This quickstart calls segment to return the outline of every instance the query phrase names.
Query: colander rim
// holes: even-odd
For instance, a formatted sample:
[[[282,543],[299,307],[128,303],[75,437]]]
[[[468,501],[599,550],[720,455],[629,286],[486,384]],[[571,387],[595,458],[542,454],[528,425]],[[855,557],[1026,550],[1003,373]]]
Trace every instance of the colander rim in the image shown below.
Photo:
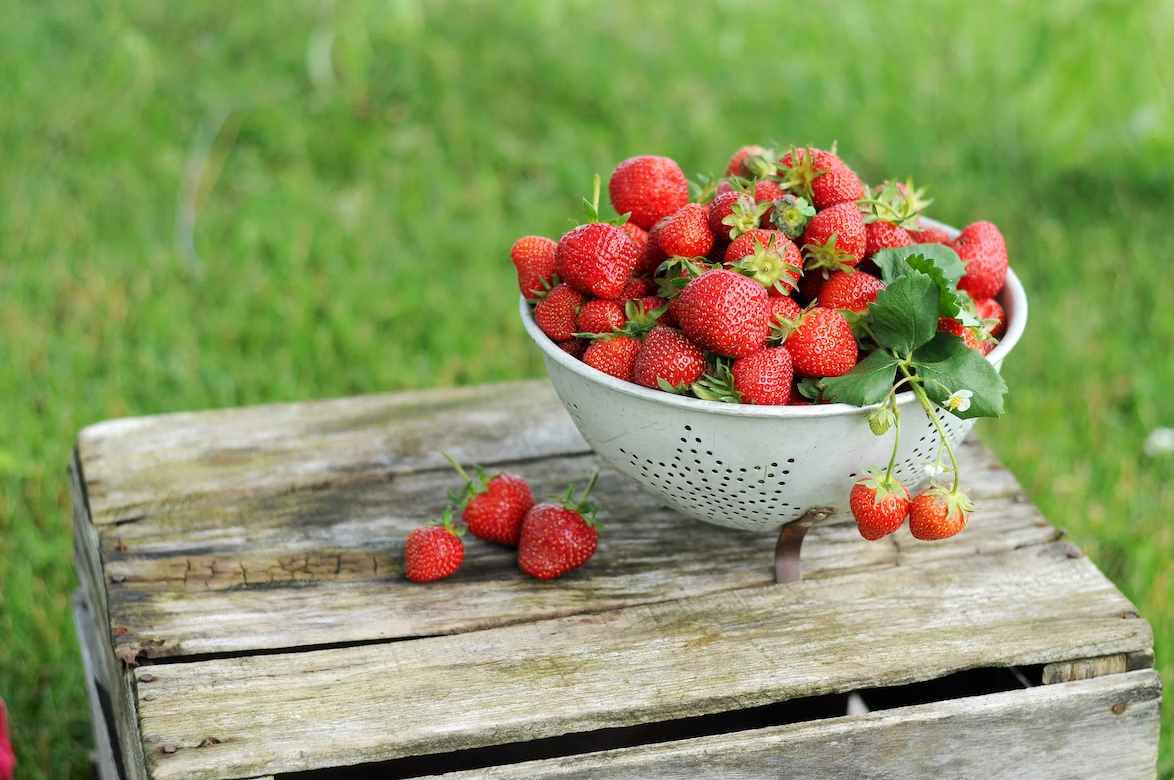
[[[666,405],[688,410],[740,417],[775,418],[810,418],[860,414],[876,408],[879,404],[861,407],[843,403],[835,403],[804,406],[762,406],[709,401],[651,389],[612,377],[567,354],[536,325],[528,301],[519,294],[519,309],[524,328],[529,336],[540,348],[545,358],[585,379],[623,394]],[[1005,299],[1010,298],[1010,311],[1015,316],[1009,317],[1003,339],[986,358],[998,365],[1015,346],[1023,334],[1029,310],[1026,295],[1018,276],[1008,268],[1005,287],[1001,295]],[[903,405],[917,401],[915,395],[909,391],[897,394],[898,404]],[[958,231],[950,226],[923,218],[923,222],[942,227],[955,236]]]

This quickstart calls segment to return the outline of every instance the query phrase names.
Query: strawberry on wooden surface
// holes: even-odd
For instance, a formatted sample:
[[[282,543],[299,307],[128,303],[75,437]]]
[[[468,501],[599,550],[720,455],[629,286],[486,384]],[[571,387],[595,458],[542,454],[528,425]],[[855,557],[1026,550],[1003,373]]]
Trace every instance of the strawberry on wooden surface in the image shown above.
[[[456,572],[464,559],[464,548],[460,537],[465,531],[453,525],[452,507],[446,507],[443,517],[439,524],[432,524],[415,529],[409,534],[405,546],[405,573],[408,579],[414,582],[428,582],[447,577]]]
[[[509,546],[517,546],[522,520],[534,503],[530,486],[524,478],[511,472],[500,472],[490,478],[481,466],[474,464],[476,479],[471,478],[457,462],[445,453],[445,457],[465,481],[465,485],[458,491],[450,492],[449,497],[462,511],[462,520],[473,535],[484,540]]]
[[[588,499],[598,477],[598,471],[594,471],[581,499],[574,499],[575,485],[570,485],[559,503],[543,503],[532,508],[524,518],[518,550],[518,565],[523,572],[538,579],[553,579],[581,567],[594,555],[598,544],[598,531],[595,519],[597,508]]]

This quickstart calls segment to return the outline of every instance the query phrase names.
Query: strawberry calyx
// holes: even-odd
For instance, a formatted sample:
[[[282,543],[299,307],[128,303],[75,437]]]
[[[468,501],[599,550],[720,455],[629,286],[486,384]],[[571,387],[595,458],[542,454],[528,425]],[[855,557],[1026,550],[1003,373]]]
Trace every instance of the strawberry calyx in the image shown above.
[[[675,256],[667,259],[657,268],[654,274],[654,279],[658,284],[657,296],[666,299],[676,298],[690,281],[701,276],[707,271],[722,267],[721,264],[712,264],[704,257],[694,257],[690,258]]]
[[[956,512],[961,511],[968,514],[974,511],[975,506],[972,500],[962,491],[956,487],[949,487],[936,482],[929,487],[922,491],[919,496],[932,496],[935,504],[939,505],[944,501],[947,508],[947,517],[951,516]]]
[[[531,290],[531,295],[528,299],[532,304],[544,298],[556,287],[562,282],[557,274],[553,274],[549,280],[544,277],[539,279],[543,289],[537,289]]]
[[[816,210],[806,198],[796,196],[789,193],[782,198],[773,202],[774,210],[771,214],[770,220],[774,227],[792,240],[797,240],[802,236],[810,219],[816,215]]]
[[[810,315],[811,310],[817,307],[819,301],[812,301],[796,318],[787,318],[776,314],[771,323],[770,342],[775,345],[781,345],[806,322]]]
[[[453,515],[454,509],[450,506],[444,508],[442,516],[439,520],[434,519],[428,521],[426,525],[441,527],[458,538],[463,536],[467,532],[467,527],[462,524],[458,524],[454,519]]]
[[[802,250],[807,260],[807,270],[824,269],[831,271],[841,271],[850,272],[854,271],[854,267],[860,259],[851,253],[836,247],[840,232],[834,231],[824,244],[811,243],[803,245]]]
[[[472,479],[464,469],[450,456],[446,453],[441,453],[465,481],[465,486],[459,491],[449,491],[448,496],[459,508],[463,509],[475,495],[488,493],[488,484],[493,477],[489,476],[480,465],[474,464],[473,468],[477,474],[477,480]]]
[[[925,189],[915,189],[911,178],[904,183],[887,180],[876,188],[866,197],[856,202],[862,213],[865,223],[884,221],[908,229],[917,230],[921,227],[919,219],[921,212],[932,203],[932,199],[924,198]]]
[[[587,339],[593,342],[606,341],[622,337],[644,340],[656,325],[659,318],[669,310],[668,304],[649,310],[644,309],[639,300],[627,300],[625,304],[625,313],[626,321],[623,326],[612,331],[604,333],[575,333],[574,337]]]
[[[754,200],[753,195],[747,192],[742,192],[731,206],[731,213],[727,215],[720,222],[730,228],[729,237],[732,241],[749,230],[759,228],[763,215],[774,205],[770,202],[766,201],[759,203]]]
[[[754,238],[754,251],[730,265],[731,270],[753,279],[769,290],[773,288],[785,296],[795,289],[797,282],[797,277],[802,275],[802,269],[786,262],[784,254],[780,252],[776,244],[776,236],[771,235],[765,246],[758,238]]]
[[[692,385],[693,392],[699,399],[732,403],[740,403],[742,399],[742,393],[735,389],[730,362],[720,359],[715,360],[711,371]]]
[[[684,382],[674,385],[670,383],[662,377],[658,377],[656,382],[659,390],[677,395],[687,395],[691,392],[692,386],[688,383]]]
[[[693,180],[688,180],[690,192],[690,202],[706,205],[713,199],[716,194],[718,185],[721,180],[710,175],[698,173]]]
[[[604,527],[596,521],[597,506],[588,500],[598,478],[599,470],[595,469],[592,473],[590,479],[582,496],[576,500],[574,496],[576,489],[574,484],[568,485],[567,490],[562,494],[551,494],[547,497],[560,502],[563,508],[576,513],[580,515],[587,526],[601,529]]]
[[[759,180],[779,177],[779,167],[777,162],[778,156],[777,152],[773,150],[765,150],[761,153],[749,155],[743,160],[742,165],[745,170]]]
[[[813,181],[820,176],[830,172],[831,168],[820,168],[816,166],[814,150],[810,146],[805,149],[806,154],[801,154],[798,148],[790,146],[791,168],[781,167],[781,183],[784,188],[810,201],[814,199]]]
[[[874,506],[878,506],[890,495],[908,496],[908,492],[904,485],[892,475],[874,467],[870,471],[867,477],[856,482],[875,491]]]

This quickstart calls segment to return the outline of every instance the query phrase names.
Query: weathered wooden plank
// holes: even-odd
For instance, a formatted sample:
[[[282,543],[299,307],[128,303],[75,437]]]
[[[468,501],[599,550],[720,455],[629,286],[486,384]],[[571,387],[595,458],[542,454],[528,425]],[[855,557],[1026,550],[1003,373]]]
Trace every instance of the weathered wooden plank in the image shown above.
[[[1152,780],[1156,775],[1161,679],[1155,671],[1139,671],[1105,678],[934,703],[827,720],[440,775],[449,780],[460,780],[526,777],[531,780],[586,780],[602,777],[651,778],[691,780],[703,775],[731,780],[771,777],[818,778],[825,780],[903,780],[948,778],[952,780],[1112,778],[1116,780]]]
[[[95,621],[90,612],[90,607],[81,593],[75,595],[73,605],[74,621],[82,656],[86,688],[89,701],[96,749],[93,761],[99,780],[120,780],[119,764],[121,757],[116,762],[114,745],[117,740],[112,738],[113,720],[103,708],[103,699],[109,695],[104,683],[99,681],[98,654],[107,655],[102,637],[95,629]]]
[[[671,511],[606,470],[595,490],[607,527],[595,560],[553,589],[517,571],[513,551],[466,537],[467,559],[458,575],[423,588],[402,578],[403,542],[411,528],[440,512],[446,492],[459,484],[454,475],[440,470],[409,475],[389,482],[352,484],[321,492],[288,494],[257,503],[255,511],[236,505],[211,520],[214,508],[151,518],[111,531],[103,541],[111,599],[110,611],[115,652],[157,658],[440,634],[771,584],[774,538],[693,522]],[[930,544],[913,541],[867,543],[850,524],[815,528],[805,546],[806,577],[820,579],[883,566],[909,565],[926,555],[939,556]],[[948,548],[956,555],[1002,551],[1053,540],[1055,534],[1032,505],[986,493],[981,520],[965,533],[969,543]],[[534,463],[504,464],[530,478],[538,495],[559,491],[568,481],[584,479],[594,464],[589,456],[571,456]]]
[[[1070,661],[1047,664],[1042,671],[1042,684],[1048,685],[1092,678],[1152,668],[1154,660],[1152,651],[1146,651],[1093,658],[1078,659]]]
[[[378,395],[335,400],[123,419],[100,423],[82,430],[78,442],[94,523],[105,524],[203,505],[232,496],[265,496],[318,485],[370,479],[444,465],[441,449],[461,461],[494,462],[584,452],[588,449],[546,380],[528,382]]]
[[[346,765],[672,719],[866,687],[900,685],[975,667],[1038,664],[1145,650],[1152,646],[1152,633],[1145,621],[1120,618],[1130,604],[1085,558],[1070,558],[1064,542],[995,555],[963,557],[820,580],[758,588],[448,636],[341,649],[152,666],[138,669],[140,722],[153,778],[244,776]],[[167,754],[150,748],[159,744],[176,748]]]

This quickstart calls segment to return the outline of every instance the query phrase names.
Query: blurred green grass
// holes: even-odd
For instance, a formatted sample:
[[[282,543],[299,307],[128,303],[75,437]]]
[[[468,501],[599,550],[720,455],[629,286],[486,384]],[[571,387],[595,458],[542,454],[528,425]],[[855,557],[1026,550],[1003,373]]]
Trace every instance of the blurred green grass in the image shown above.
[[[1004,370],[1012,389],[1007,417],[980,429],[1050,519],[1068,531],[1154,624],[1159,670],[1174,681],[1174,524],[1174,459],[1147,459],[1140,446],[1152,427],[1174,424],[1174,290],[1167,269],[1174,252],[1168,216],[1174,211],[1174,5],[1154,1],[954,4],[844,0],[819,4],[552,2],[188,3],[11,1],[0,6],[0,340],[0,693],[9,702],[23,777],[85,776],[90,733],[79,657],[68,608],[73,579],[65,462],[78,428],[114,416],[540,376],[543,368],[517,322],[508,246],[522,234],[561,235],[595,174],[636,153],[667,154],[689,172],[720,170],[729,152],[746,142],[831,143],[868,180],[910,175],[932,187],[934,217],[957,224],[988,218],[1002,226],[1034,307],[1029,332]],[[1174,707],[1166,697],[1160,775],[1174,778]],[[178,206],[186,202],[197,218],[187,238]]]

